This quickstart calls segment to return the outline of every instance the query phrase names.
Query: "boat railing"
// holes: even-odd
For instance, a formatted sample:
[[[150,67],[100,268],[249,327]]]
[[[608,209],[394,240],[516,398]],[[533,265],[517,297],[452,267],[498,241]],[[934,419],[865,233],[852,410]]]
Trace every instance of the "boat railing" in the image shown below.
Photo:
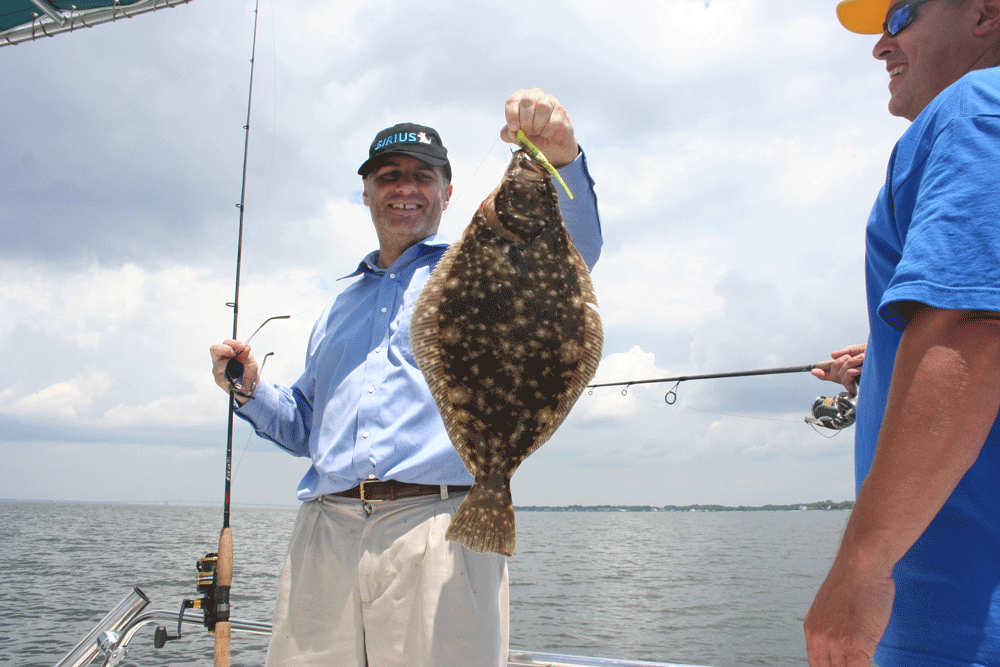
[[[182,607],[178,613],[165,610],[145,610],[151,601],[138,587],[134,589],[102,619],[55,667],[85,667],[100,659],[102,667],[112,667],[122,662],[127,655],[130,642],[144,626],[157,625],[153,645],[160,649],[168,639],[180,639],[183,624],[204,626],[204,614],[199,610]],[[508,656],[508,667],[698,667],[671,663],[585,657],[560,654],[510,650]],[[231,631],[266,636],[271,634],[271,624],[239,619],[230,619]],[[177,634],[171,636],[167,631],[167,626],[177,623]]]

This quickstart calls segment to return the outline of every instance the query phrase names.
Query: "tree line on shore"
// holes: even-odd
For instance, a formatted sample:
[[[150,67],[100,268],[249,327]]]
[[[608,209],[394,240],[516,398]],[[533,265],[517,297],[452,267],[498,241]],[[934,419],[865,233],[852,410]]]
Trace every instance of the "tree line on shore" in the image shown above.
[[[523,506],[514,508],[518,511],[577,512],[719,512],[742,511],[818,511],[849,510],[853,508],[854,500],[840,501],[825,500],[808,503],[790,504],[771,504],[760,506],[729,506],[713,504],[700,504],[680,506],[674,505],[657,506],[645,505],[595,505],[591,506],[579,505],[557,506]]]

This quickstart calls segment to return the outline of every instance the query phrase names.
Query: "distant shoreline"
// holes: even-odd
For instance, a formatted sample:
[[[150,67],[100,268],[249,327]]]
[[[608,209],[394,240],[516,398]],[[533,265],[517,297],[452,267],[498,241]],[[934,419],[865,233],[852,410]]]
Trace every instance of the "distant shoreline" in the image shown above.
[[[854,501],[835,501],[828,500],[809,503],[787,504],[771,504],[760,506],[729,506],[713,504],[701,504],[680,506],[672,505],[661,506],[643,505],[582,505],[554,506],[515,506],[515,511],[522,512],[737,512],[760,511],[829,511],[853,509]],[[83,501],[69,500],[0,498],[0,502],[90,504],[129,505],[148,505],[214,507],[213,503],[201,502],[140,500],[122,501]],[[233,507],[295,508],[300,505],[287,505],[244,503],[234,503]]]
[[[673,505],[661,506],[639,505],[609,505],[587,506],[580,505],[560,506],[516,506],[514,511],[529,512],[715,512],[780,511],[824,511],[847,510],[853,509],[854,501],[833,501],[827,500],[817,502],[781,505],[771,504],[760,506],[729,506],[709,504],[704,504],[680,506]]]

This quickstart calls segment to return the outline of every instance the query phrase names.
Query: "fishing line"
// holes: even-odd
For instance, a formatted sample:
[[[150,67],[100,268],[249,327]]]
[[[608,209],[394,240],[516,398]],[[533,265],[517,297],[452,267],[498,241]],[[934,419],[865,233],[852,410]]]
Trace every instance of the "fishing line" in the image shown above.
[[[170,634],[163,625],[157,628],[153,645],[160,649],[168,640],[180,639],[185,609],[201,609],[204,625],[214,637],[213,667],[229,667],[232,630],[230,596],[233,577],[233,534],[230,526],[234,422],[237,395],[246,396],[243,387],[235,382],[242,379],[243,364],[232,357],[226,365],[226,374],[229,378],[228,425],[226,449],[225,491],[222,518],[222,528],[219,534],[217,552],[207,554],[197,562],[198,590],[204,594],[200,599],[184,599],[179,615],[177,634]],[[239,220],[234,293],[233,300],[225,304],[233,310],[232,338],[237,339],[239,324],[239,297],[240,293],[246,193],[254,71],[259,13],[259,0],[255,0],[249,83],[246,118],[240,202],[236,205],[239,210]],[[267,318],[248,338],[248,342],[271,319],[287,319],[288,315]],[[258,377],[272,352],[263,357],[258,369]],[[239,461],[241,462],[249,444],[249,438]]]
[[[460,192],[451,202],[448,209],[442,217],[443,218],[454,209],[454,207],[471,184],[477,174],[488,159],[501,138],[498,136],[493,143]],[[315,305],[293,313],[283,317],[297,317],[324,307],[338,297],[339,293]]]
[[[270,22],[272,37],[272,79],[273,83],[272,110],[271,148],[268,169],[268,175],[264,198],[262,203],[264,214],[262,218],[266,219],[270,208],[271,198],[270,194],[273,181],[274,167],[276,151],[275,130],[277,123],[277,79],[276,56],[277,45],[274,15],[274,4],[272,0],[271,4]],[[235,468],[233,475],[237,474],[241,466],[242,461],[254,436],[254,432],[250,432]],[[289,315],[267,318],[246,340],[247,344],[266,323],[272,319],[287,319],[303,313],[296,313]],[[253,247],[259,247],[260,240],[264,226],[259,224],[257,234],[253,243]]]
[[[230,637],[231,633],[230,610],[230,593],[233,575],[233,538],[230,522],[232,467],[232,443],[236,397],[234,385],[230,383],[228,407],[228,428],[226,452],[226,467],[223,521],[212,579],[214,616],[210,630],[214,635],[214,667],[230,667]],[[244,223],[247,167],[248,160],[254,67],[259,9],[259,0],[255,0],[252,49],[251,53],[244,149],[241,192],[239,207],[239,234],[237,248],[235,285],[233,303],[233,337],[237,338],[239,318],[238,311]]]
[[[815,424],[807,421],[812,429],[817,433],[826,439],[830,439],[837,436],[840,432],[840,430],[835,430],[833,434],[827,435],[823,432],[819,431]]]
[[[707,410],[681,404],[679,407],[690,410],[706,413],[732,417],[764,421],[768,421],[782,423],[791,423],[798,424],[802,422],[799,420],[790,420],[752,416],[739,414],[722,412]]]
[[[242,460],[255,433],[251,432],[247,439],[246,443],[234,470],[233,473],[234,477],[238,473]]]
[[[452,199],[448,208],[443,215],[442,219],[455,209],[457,204],[471,185],[477,175],[494,150],[501,139],[500,140],[499,134],[490,147],[457,196]],[[314,311],[325,306],[338,297],[339,293],[315,305],[293,313],[289,315],[283,316],[284,318],[295,317]],[[273,174],[274,146],[272,142],[272,157],[271,170],[268,174]],[[260,233],[258,230],[258,235],[255,239],[254,244],[259,243]],[[275,118],[277,105],[275,96]],[[273,12],[272,14],[272,32],[273,30]],[[250,342],[248,338],[245,342]],[[239,378],[238,375],[233,379]],[[270,188],[270,179],[269,184],[268,188]],[[259,331],[260,327],[256,330]]]
[[[271,146],[264,197],[261,203],[262,214],[258,219],[263,220],[267,219],[270,210],[271,198],[270,194],[272,188],[276,150],[275,131],[277,123],[277,84],[276,55],[276,40],[274,24],[274,10],[271,2],[272,57],[273,92],[272,99],[273,103],[271,129],[269,133]],[[250,246],[250,250],[258,250],[263,230],[263,224],[258,224],[256,234]],[[251,259],[249,265],[244,273],[243,284],[247,281],[246,275],[258,272],[259,259]],[[257,255],[250,253],[252,258]],[[233,338],[238,339],[235,333]]]
[[[486,153],[484,157],[468,179],[465,185],[458,195],[454,198],[449,206],[449,211],[454,210],[454,208],[473,181],[478,172],[489,158],[500,139],[499,134],[493,143]]]
[[[781,423],[800,423],[799,420],[791,420],[761,417],[742,414],[715,411],[698,408],[680,403],[676,403],[677,407],[689,410],[729,417],[750,419],[754,420],[769,421]],[[662,400],[644,397],[634,393],[627,395],[634,400],[659,404]],[[598,394],[594,398],[604,398],[611,397],[611,394]]]

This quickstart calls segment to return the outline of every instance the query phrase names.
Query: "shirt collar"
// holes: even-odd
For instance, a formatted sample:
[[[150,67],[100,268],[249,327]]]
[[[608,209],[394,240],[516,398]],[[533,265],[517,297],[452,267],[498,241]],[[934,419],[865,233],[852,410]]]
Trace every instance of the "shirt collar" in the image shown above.
[[[418,242],[409,248],[394,262],[393,266],[401,266],[408,263],[434,249],[448,246],[449,242],[443,234],[436,233]],[[355,271],[338,279],[342,280],[355,277],[366,273],[384,274],[387,269],[379,268],[376,263],[379,251],[375,250],[367,254],[358,265]]]

